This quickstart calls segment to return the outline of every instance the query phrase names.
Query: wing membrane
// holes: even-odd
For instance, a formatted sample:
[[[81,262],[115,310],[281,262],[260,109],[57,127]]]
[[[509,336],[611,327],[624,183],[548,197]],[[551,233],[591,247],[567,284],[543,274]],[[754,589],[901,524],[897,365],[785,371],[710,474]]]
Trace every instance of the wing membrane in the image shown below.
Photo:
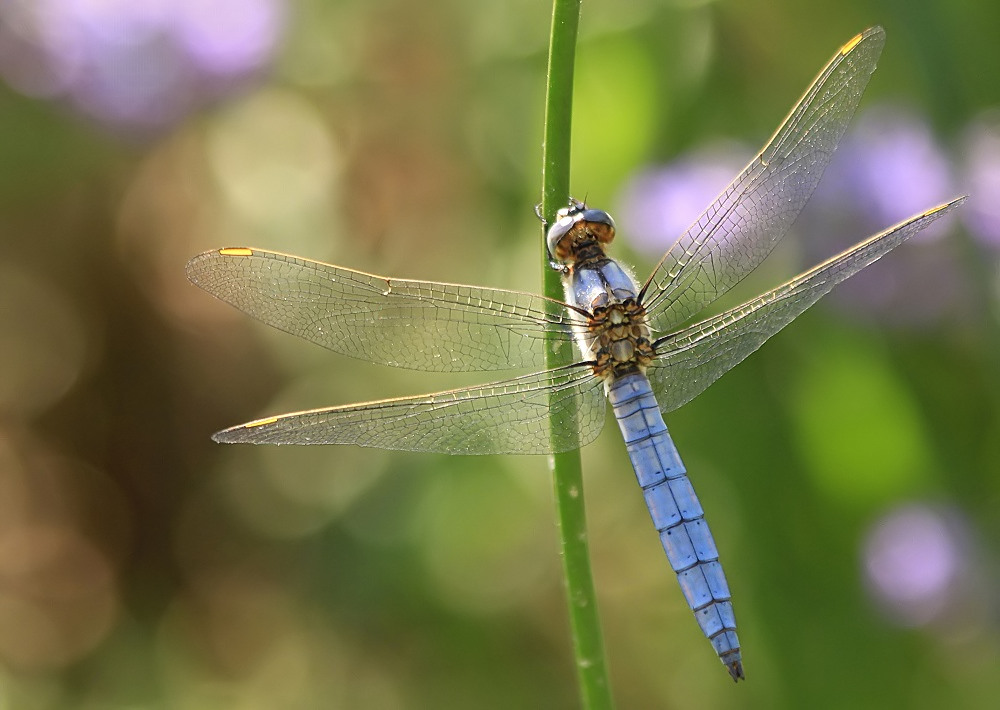
[[[580,447],[596,438],[604,424],[606,404],[599,379],[593,375],[590,367],[570,366],[477,387],[466,388],[432,394],[299,412],[260,420],[221,431],[213,436],[216,441],[226,443],[284,444],[353,444],[386,449],[457,454],[536,454],[564,451]]]
[[[823,69],[765,147],[671,247],[651,275],[644,300],[654,333],[670,332],[711,303],[755,269],[781,239],[815,189],[865,90],[885,41],[884,30],[875,26],[848,42]]]
[[[658,356],[647,372],[662,410],[666,412],[678,408],[695,397],[838,284],[872,263],[913,235],[965,201],[963,197],[918,215],[862,242],[778,287],[742,305],[665,337],[656,343]]]
[[[426,371],[460,371],[544,368],[544,335],[551,332],[557,341],[571,347],[571,316],[564,305],[540,296],[507,290],[424,281],[394,279],[269,251],[245,248],[229,248],[203,253],[190,261],[186,268],[189,279],[209,293],[267,324],[346,355],[381,364]]]

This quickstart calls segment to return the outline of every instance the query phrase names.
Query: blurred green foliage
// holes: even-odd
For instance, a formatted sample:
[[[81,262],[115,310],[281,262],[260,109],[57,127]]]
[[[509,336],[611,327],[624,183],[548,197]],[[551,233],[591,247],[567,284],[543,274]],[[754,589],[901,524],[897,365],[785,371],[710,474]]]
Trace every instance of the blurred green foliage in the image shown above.
[[[141,135],[81,115],[71,102],[0,87],[0,367],[0,674],[0,704],[14,708],[570,708],[577,704],[548,479],[542,458],[454,458],[349,449],[260,449],[214,446],[210,432],[256,415],[454,387],[478,380],[371,367],[267,331],[185,283],[182,265],[199,250],[252,243],[380,273],[539,290],[537,200],[548,6],[523,0],[427,3],[303,0],[288,4],[287,28],[269,71],[238,83],[184,118]],[[620,440],[610,430],[584,452],[592,547],[614,691],[620,707],[988,708],[1000,694],[997,561],[1000,542],[1000,345],[997,255],[956,228],[951,234],[974,297],[960,319],[911,325],[865,321],[823,302],[668,422],[713,525],[734,595],[749,682],[733,687],[687,610],[652,529]],[[1000,105],[999,8],[989,3],[842,3],[647,1],[585,3],[575,110],[573,190],[612,211],[623,182],[636,171],[723,136],[761,145],[834,49],[867,25],[883,24],[889,42],[862,108],[881,99],[901,100],[929,116],[942,143],[953,148],[974,117]],[[949,511],[964,567],[937,613],[906,617],[878,598],[866,576],[866,546],[879,522],[909,504]],[[786,252],[762,270],[769,286],[804,266]],[[643,274],[653,260],[628,249],[629,226],[619,221],[623,255]]]

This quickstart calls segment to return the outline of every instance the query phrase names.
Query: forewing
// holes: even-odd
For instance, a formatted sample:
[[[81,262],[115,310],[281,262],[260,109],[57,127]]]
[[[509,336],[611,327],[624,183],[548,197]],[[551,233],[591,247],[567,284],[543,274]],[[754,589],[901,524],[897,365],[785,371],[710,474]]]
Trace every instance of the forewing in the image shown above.
[[[872,263],[907,239],[963,202],[963,197],[913,217],[861,243],[770,291],[742,305],[665,337],[656,343],[657,357],[647,372],[663,412],[671,411],[690,401],[839,283]]]
[[[884,44],[884,30],[874,26],[847,43],[823,69],[765,147],[671,247],[651,275],[644,300],[654,333],[668,333],[704,308],[754,270],[780,240],[815,189],[866,88]]]
[[[389,278],[270,251],[247,248],[231,248],[205,252],[190,261],[186,268],[189,279],[209,293],[267,324],[346,355],[381,364],[427,371],[471,371],[545,367],[544,352],[546,333],[561,347],[571,347],[570,315],[561,304],[537,295],[500,289]]]
[[[570,366],[477,387],[465,388],[428,395],[386,400],[293,413],[259,420],[218,432],[212,438],[221,443],[288,444],[351,444],[396,450],[458,454],[537,454],[572,450],[595,439],[604,424],[606,404],[600,380],[594,376],[590,367]]]

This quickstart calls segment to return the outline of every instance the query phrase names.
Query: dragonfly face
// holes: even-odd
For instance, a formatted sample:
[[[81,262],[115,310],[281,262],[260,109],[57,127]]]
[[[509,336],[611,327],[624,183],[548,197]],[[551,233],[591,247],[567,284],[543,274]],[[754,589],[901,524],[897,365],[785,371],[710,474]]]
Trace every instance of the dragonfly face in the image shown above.
[[[876,26],[855,37],[836,52],[767,144],[667,252],[641,287],[604,250],[617,231],[611,216],[575,200],[561,210],[547,233],[547,247],[563,276],[566,295],[564,303],[526,293],[484,287],[390,278],[244,246],[207,252],[189,261],[186,272],[194,283],[263,322],[346,355],[391,366],[432,371],[482,371],[524,369],[535,372],[489,384],[419,396],[323,408],[268,417],[220,431],[212,437],[224,443],[351,444],[409,451],[460,454],[550,453],[573,449],[591,442],[601,430],[610,401],[656,530],[695,617],[734,680],[744,676],[729,590],[703,512],[661,416],[691,400],[834,287],[965,201],[961,197],[905,220],[746,303],[690,325],[684,324],[755,269],[780,240],[815,188],[859,102],[884,44],[884,32]],[[572,365],[546,370],[546,347],[575,343],[580,357]]]
[[[555,223],[548,229],[546,240],[548,252],[554,263],[567,268],[574,263],[584,263],[591,258],[596,258],[604,255],[604,247],[615,238],[615,224],[610,215],[602,210],[590,209],[582,202],[572,198],[569,205],[558,210]]]

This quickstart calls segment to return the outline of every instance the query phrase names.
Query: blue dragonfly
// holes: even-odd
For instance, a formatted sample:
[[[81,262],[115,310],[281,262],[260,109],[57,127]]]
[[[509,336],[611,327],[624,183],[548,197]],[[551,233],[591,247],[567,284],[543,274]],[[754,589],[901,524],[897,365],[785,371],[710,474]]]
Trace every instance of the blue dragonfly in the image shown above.
[[[849,40],[823,69],[765,147],[670,248],[641,286],[605,251],[616,230],[609,214],[574,200],[560,211],[546,233],[552,265],[563,273],[565,302],[521,292],[476,286],[390,278],[256,248],[236,247],[205,252],[188,262],[187,275],[198,286],[265,323],[345,355],[385,365],[429,371],[535,370],[530,374],[475,387],[270,416],[218,432],[213,437],[217,442],[267,444],[351,444],[398,450],[460,454],[543,454],[574,449],[595,440],[605,422],[606,400],[611,404],[657,533],[697,622],[734,680],[745,678],[730,591],[704,513],[661,416],[690,401],[830,290],[960,204],[960,197],[901,222],[752,300],[693,324],[688,322],[757,267],[788,229],[819,181],[860,100],[884,44],[884,30],[875,26]],[[558,349],[576,348],[575,363],[546,370],[546,342]]]

